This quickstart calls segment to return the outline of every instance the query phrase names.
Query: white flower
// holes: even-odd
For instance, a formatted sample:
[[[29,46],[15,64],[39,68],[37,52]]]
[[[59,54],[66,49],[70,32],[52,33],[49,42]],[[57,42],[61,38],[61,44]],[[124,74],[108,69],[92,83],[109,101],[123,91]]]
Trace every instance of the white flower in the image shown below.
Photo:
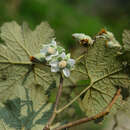
[[[48,64],[51,65],[51,72],[55,72],[62,71],[65,76],[68,77],[70,76],[70,70],[74,67],[75,61],[75,60],[70,58],[70,54],[67,54],[67,55],[63,52],[56,58],[58,59],[53,60]]]
[[[53,56],[54,57],[57,56],[59,54],[57,50],[57,47],[55,39],[52,39],[51,43],[46,45],[43,45],[43,47],[40,51],[41,54],[44,55],[44,56],[46,60],[47,61],[51,60]]]
[[[86,35],[82,33],[76,33],[72,34],[72,36],[73,37],[79,41],[79,42],[86,41],[87,41],[88,45],[93,45],[94,40],[88,35]]]
[[[63,72],[63,74],[67,77],[71,76],[70,75],[70,70],[74,67],[75,61],[75,60],[70,58],[70,54],[68,54],[66,55],[64,51],[66,50],[63,47],[56,45],[56,43],[55,39],[53,39],[50,44],[43,45],[43,48],[39,51],[41,52],[35,55],[36,56],[31,56],[30,59],[31,61],[36,62],[34,61],[38,62],[36,61],[44,62],[44,61],[51,66],[51,72],[61,72],[59,71]]]
[[[30,56],[30,60],[35,62],[36,61],[42,62],[47,61],[48,62],[52,60],[52,58],[55,58],[60,54],[66,50],[62,47],[57,45],[56,44],[55,38],[54,40],[53,38],[50,44],[46,44],[42,46],[44,47],[40,50],[40,53],[33,55],[35,56]]]

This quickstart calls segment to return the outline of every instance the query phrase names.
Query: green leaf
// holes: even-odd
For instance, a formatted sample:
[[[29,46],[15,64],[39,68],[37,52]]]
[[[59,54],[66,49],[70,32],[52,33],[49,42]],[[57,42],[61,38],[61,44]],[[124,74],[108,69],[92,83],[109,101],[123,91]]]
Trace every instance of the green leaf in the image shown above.
[[[130,108],[130,97],[128,97],[126,101],[124,102],[126,102],[121,109],[121,111],[127,114],[127,116],[128,114],[130,118],[130,110],[129,112]]]
[[[120,62],[117,57],[118,55],[116,50],[114,49],[107,48],[105,45],[105,41],[107,40],[103,39],[99,38],[98,40],[97,38],[93,46],[94,47],[89,48],[87,53],[86,56],[86,62],[87,74],[89,77],[91,81],[90,85],[83,99],[80,103],[81,109],[85,111],[86,113],[86,115],[91,116],[103,111],[108,105],[112,100],[116,93],[118,87],[124,87],[128,89],[128,88],[130,85],[130,78],[127,71]],[[121,95],[117,102],[113,105],[112,110],[114,112],[119,108],[122,103],[122,97]]]
[[[125,30],[123,33],[123,37],[122,35],[123,39],[122,42],[123,40],[123,45],[124,49],[123,53],[120,57],[122,61],[126,64],[130,66],[130,30]]]
[[[123,44],[125,51],[130,51],[130,30],[125,30],[123,33]]]
[[[81,80],[88,80],[87,70],[85,64],[85,57],[83,57],[78,61],[76,62],[75,67],[71,72],[71,73],[70,77],[65,79],[64,82],[64,84],[62,85],[67,86],[77,86],[77,83]]]
[[[7,99],[10,95],[17,87],[19,85],[27,86],[31,84],[40,85],[46,90],[56,78],[54,77],[56,77],[53,72],[52,74],[49,67],[42,64],[33,64],[30,60],[30,56],[32,56],[40,52],[42,45],[47,43],[51,41],[54,36],[54,32],[46,22],[41,23],[34,31],[32,31],[28,28],[27,24],[24,23],[22,27],[20,26],[15,22],[8,22],[10,23],[5,23],[1,28],[1,32],[0,36],[1,38],[5,43],[5,45],[0,44],[0,100],[2,101]]]
[[[53,107],[54,106],[50,103],[47,103],[47,98],[44,93],[44,89],[40,86],[35,86],[31,85],[27,87],[20,86],[16,86],[18,87],[16,88],[20,90],[18,91],[17,92],[15,88],[13,92],[18,94],[14,96],[10,95],[10,98],[2,104],[1,102],[0,106],[0,123],[3,130],[5,129],[14,130],[38,130],[43,129],[45,125],[49,119],[52,113]]]

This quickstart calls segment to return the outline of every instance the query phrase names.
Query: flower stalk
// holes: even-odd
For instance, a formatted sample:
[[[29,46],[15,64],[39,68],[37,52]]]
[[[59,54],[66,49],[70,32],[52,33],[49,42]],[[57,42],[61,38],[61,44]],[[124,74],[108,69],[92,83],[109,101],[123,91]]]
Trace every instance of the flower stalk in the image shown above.
[[[74,126],[79,125],[83,123],[86,123],[90,121],[95,120],[99,118],[103,117],[109,113],[113,105],[114,103],[115,105],[115,103],[119,97],[120,95],[121,89],[118,89],[115,95],[110,103],[106,108],[105,110],[95,115],[96,116],[82,118],[82,119],[71,122],[67,124],[66,124],[54,129],[55,130],[61,130],[67,128],[73,127]]]
[[[61,72],[60,74],[60,82],[57,95],[56,97],[56,101],[54,107],[54,109],[52,115],[47,124],[43,130],[50,130],[50,127],[54,120],[57,114],[57,109],[60,99],[62,92],[63,82],[63,78]]]

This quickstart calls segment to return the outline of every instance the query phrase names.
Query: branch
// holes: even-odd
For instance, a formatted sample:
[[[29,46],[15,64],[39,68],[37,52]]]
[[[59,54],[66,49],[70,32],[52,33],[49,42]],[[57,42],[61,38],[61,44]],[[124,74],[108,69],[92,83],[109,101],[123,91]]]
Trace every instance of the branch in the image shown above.
[[[55,118],[57,113],[56,114],[58,104],[59,104],[60,97],[62,92],[63,82],[63,78],[61,73],[60,76],[60,82],[57,95],[56,97],[56,101],[54,107],[54,109],[52,115],[47,124],[43,130],[50,130],[50,126],[53,122]]]
[[[121,89],[118,89],[118,90],[111,102],[104,111],[99,113],[100,114],[97,114],[94,116],[88,118],[88,117],[83,118],[79,120],[71,122],[67,124],[61,126],[53,130],[61,130],[65,128],[69,128],[83,123],[86,123],[93,120],[103,117],[109,113],[113,105],[117,100],[120,95]]]

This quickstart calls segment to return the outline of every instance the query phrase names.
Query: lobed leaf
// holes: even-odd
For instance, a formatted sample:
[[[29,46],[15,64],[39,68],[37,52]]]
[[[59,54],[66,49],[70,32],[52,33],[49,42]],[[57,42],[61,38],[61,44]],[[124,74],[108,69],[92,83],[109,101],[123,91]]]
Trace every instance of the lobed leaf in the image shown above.
[[[55,77],[53,73],[50,72],[50,68],[49,67],[42,64],[33,64],[30,60],[30,56],[34,55],[40,52],[42,45],[47,43],[51,41],[54,36],[54,32],[46,22],[41,23],[34,31],[31,31],[25,23],[21,26],[20,26],[15,22],[8,22],[10,23],[5,23],[1,28],[0,38],[5,42],[5,45],[1,44],[0,45],[0,99],[1,101],[5,101],[10,96],[11,92],[15,91],[16,93],[15,89],[17,89],[17,86],[25,86],[25,87],[31,84],[44,86],[43,87],[46,91],[53,81],[57,78]]]
[[[85,111],[88,116],[91,116],[103,111],[108,105],[111,102],[117,91],[118,87],[124,87],[128,89],[128,88],[130,85],[130,78],[127,71],[125,69],[117,57],[118,57],[117,51],[114,49],[107,48],[105,45],[106,40],[105,39],[97,38],[95,42],[93,46],[94,47],[89,48],[87,53],[86,56],[86,62],[87,74],[89,77],[91,81],[91,83],[88,89],[88,90],[83,98],[80,103],[81,109]],[[113,112],[114,112],[119,108],[122,103],[122,96],[120,96],[120,97],[116,103],[114,104],[112,108]]]
[[[67,78],[64,80],[64,84],[62,85],[67,86],[77,86],[77,83],[81,80],[88,80],[87,69],[86,71],[85,62],[85,57],[83,57],[79,60],[81,61],[77,61],[74,68],[71,72],[71,74],[69,78]]]
[[[29,87],[17,86],[17,89],[19,89],[19,91],[14,90],[14,93],[11,93],[10,98],[2,104],[1,102],[0,107],[0,122],[2,129],[17,130],[23,129],[26,130],[30,130],[43,129],[45,124],[46,124],[52,114],[53,106],[51,103],[47,103],[47,96],[45,96],[43,88],[40,86],[36,86],[30,85]],[[15,96],[13,95],[15,92]],[[17,96],[16,94],[17,92]]]

